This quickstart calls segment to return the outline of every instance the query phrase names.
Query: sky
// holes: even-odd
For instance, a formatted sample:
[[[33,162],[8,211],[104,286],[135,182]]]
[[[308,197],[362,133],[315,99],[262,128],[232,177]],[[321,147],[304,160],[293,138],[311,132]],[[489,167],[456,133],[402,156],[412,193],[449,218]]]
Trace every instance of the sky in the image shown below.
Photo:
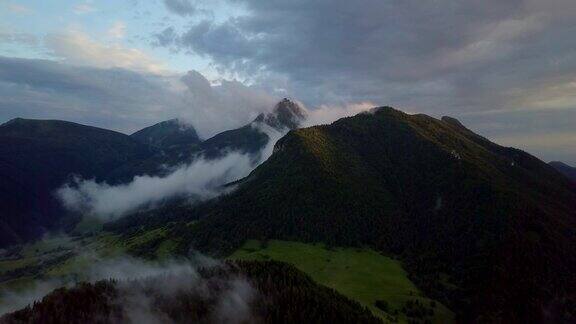
[[[572,0],[419,0],[145,0],[70,0],[48,1],[0,0],[0,123],[16,117],[63,119],[129,133],[156,122],[176,117],[191,122],[204,138],[244,124],[285,96],[299,100],[310,110],[339,111],[358,106],[392,106],[410,113],[423,113],[436,117],[447,115],[456,117],[473,130],[503,145],[521,148],[545,160],[561,160],[576,166],[576,2]]]

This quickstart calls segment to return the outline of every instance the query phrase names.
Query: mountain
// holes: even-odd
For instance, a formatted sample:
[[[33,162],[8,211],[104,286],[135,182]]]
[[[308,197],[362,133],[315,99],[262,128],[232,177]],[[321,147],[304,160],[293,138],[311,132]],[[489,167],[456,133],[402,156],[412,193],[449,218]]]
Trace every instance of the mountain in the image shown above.
[[[194,145],[200,143],[201,141],[195,129],[191,126],[179,121],[178,119],[174,119],[166,121],[145,128],[130,135],[130,137],[144,144],[161,149],[166,149],[174,146],[187,145]]]
[[[135,176],[144,174],[160,176],[164,175],[173,167],[184,164],[189,164],[197,158],[202,157],[209,159],[217,159],[232,151],[238,151],[242,153],[251,155],[255,160],[259,160],[259,155],[270,139],[269,133],[274,132],[280,134],[285,131],[299,127],[306,118],[306,111],[296,103],[288,99],[283,99],[269,112],[260,114],[257,118],[250,123],[239,128],[222,132],[202,142],[191,143],[187,145],[173,146],[167,149],[163,149],[158,153],[147,159],[122,166],[109,174],[108,181],[114,183],[128,182]],[[169,121],[142,130],[132,135],[139,134],[140,139],[146,138],[150,128],[158,128],[163,129],[167,128],[174,129],[174,121]],[[167,123],[173,126],[158,126]]]
[[[36,238],[55,226],[64,212],[53,194],[53,190],[59,187],[74,176],[88,178],[103,179],[109,171],[131,161],[146,158],[152,154],[149,148],[126,135],[108,130],[57,120],[34,120],[17,118],[0,126],[0,247]]]
[[[328,125],[292,130],[276,143],[272,156],[245,178],[229,185],[231,190],[225,195],[198,205],[168,204],[151,211],[141,211],[104,227],[128,239],[133,235],[148,236],[152,233],[162,233],[136,248],[142,256],[155,255],[153,249],[168,246],[171,253],[187,254],[193,249],[219,256],[230,256],[248,240],[277,240],[326,243],[328,251],[335,246],[368,248],[401,261],[410,281],[431,300],[437,300],[456,312],[460,322],[574,322],[576,251],[576,185],[549,165],[518,149],[502,147],[472,132],[454,118],[444,117],[440,120],[424,115],[409,115],[388,107],[381,107]],[[176,152],[182,158],[200,154],[209,158],[217,158],[232,149],[255,155],[271,140],[267,132],[291,127],[289,122],[304,120],[290,101],[286,100],[244,127],[219,134],[184,151],[174,149],[177,145],[154,149],[126,135],[67,122],[15,120],[0,126],[0,201],[3,213],[0,224],[1,237],[7,244],[38,236],[59,218],[58,206],[50,191],[75,174],[102,180],[110,177],[110,171],[133,166],[145,161],[160,162],[159,152]],[[46,302],[13,315],[24,321],[34,321],[35,316],[49,316],[84,294],[61,290],[46,298]],[[287,295],[295,304],[288,304],[287,309],[304,309],[304,304],[314,305],[319,298],[311,291],[302,303],[297,295]],[[315,314],[322,316],[341,308],[347,313],[357,313],[343,303]],[[176,304],[154,299],[172,314],[181,312]],[[118,292],[116,284],[101,283],[106,291]],[[278,276],[264,281],[264,287],[285,276],[279,272]],[[74,308],[57,316],[80,316]],[[89,314],[95,310],[85,305],[77,311]],[[278,291],[284,294],[284,287],[274,287],[261,292]],[[110,309],[105,300],[99,309]],[[92,294],[94,286],[88,286],[88,294]],[[307,309],[299,314],[311,314]]]
[[[259,159],[259,154],[269,140],[269,128],[279,133],[285,129],[291,129],[302,123],[306,112],[295,103],[285,99],[270,112],[260,115],[251,123],[240,128],[224,132],[202,142],[194,128],[174,119],[145,128],[129,136],[112,131],[58,120],[34,120],[17,118],[0,126],[0,214],[0,247],[27,241],[39,237],[45,232],[62,226],[59,222],[65,212],[53,194],[54,190],[76,176],[103,181],[113,184],[129,182],[137,175],[164,175],[173,167],[191,162],[201,156],[213,160],[233,150],[252,155],[255,161]]]
[[[574,181],[576,181],[576,168],[570,166],[562,162],[557,161],[556,161],[549,162],[550,165],[561,173],[568,177],[570,179]]]
[[[174,273],[125,282],[107,281],[79,284],[75,287],[58,289],[32,305],[0,318],[0,323],[118,323],[135,322],[158,323],[364,323],[383,323],[367,309],[328,288],[319,285],[292,266],[276,262],[240,262],[236,261],[214,268],[202,268],[187,277]]]
[[[271,112],[267,113],[263,113],[258,116],[255,121],[264,123],[278,130],[287,129],[297,129],[307,117],[306,111],[295,102],[292,101],[285,97],[283,100],[279,102]]]
[[[223,132],[205,141],[201,146],[201,150],[208,158],[216,158],[222,156],[222,152],[233,151],[238,151],[249,154],[257,154],[268,143],[269,137],[264,128],[269,127],[280,133],[284,131],[296,129],[303,123],[307,116],[305,111],[297,103],[285,98],[277,104],[272,111],[266,113],[262,113],[251,123],[240,128]]]
[[[499,146],[472,132],[455,119],[447,117],[438,120],[425,115],[409,115],[385,106],[329,125],[293,130],[275,145],[274,154],[247,177],[235,184],[238,188],[230,194],[196,207],[164,209],[158,222],[199,220],[191,226],[174,225],[170,238],[178,238],[182,252],[193,248],[219,255],[228,255],[248,239],[276,239],[326,243],[339,246],[368,246],[401,259],[414,282],[432,298],[438,299],[455,311],[462,322],[543,322],[557,315],[556,310],[574,303],[576,256],[576,186],[547,164],[520,150]],[[153,219],[139,218],[143,222],[155,223]]]

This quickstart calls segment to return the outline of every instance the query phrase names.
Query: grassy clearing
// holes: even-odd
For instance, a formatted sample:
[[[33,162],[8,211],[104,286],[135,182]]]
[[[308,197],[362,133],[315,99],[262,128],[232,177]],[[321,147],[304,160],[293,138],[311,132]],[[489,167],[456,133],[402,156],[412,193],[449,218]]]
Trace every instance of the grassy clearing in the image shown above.
[[[19,258],[21,259],[9,260],[4,260],[0,261],[0,273],[8,272],[9,271],[28,266],[32,265],[36,263],[36,259],[34,258]]]
[[[101,231],[104,223],[103,221],[95,217],[84,216],[76,226],[72,232],[72,234],[76,235],[80,235],[90,233],[96,233]]]
[[[166,229],[158,229],[156,230],[136,233],[127,237],[105,232],[101,232],[95,235],[89,233],[82,236],[65,236],[48,238],[16,248],[16,252],[9,256],[0,256],[0,309],[11,302],[10,298],[11,294],[25,294],[36,289],[41,282],[53,280],[65,282],[88,279],[86,276],[87,272],[94,263],[100,260],[124,256],[132,252],[141,250],[146,252],[150,248],[150,258],[169,259],[177,245],[175,241],[168,239]]]
[[[156,255],[158,259],[163,260],[168,259],[174,256],[174,251],[178,245],[176,241],[168,239],[169,240],[164,241],[161,243],[156,251]]]
[[[0,282],[0,290],[21,286],[12,284],[20,279],[32,280],[36,278],[48,279],[80,274],[97,259],[118,257],[141,247],[146,248],[148,243],[155,240],[160,240],[159,246],[152,252],[160,258],[169,258],[172,254],[175,244],[166,237],[166,232],[163,228],[152,231],[138,233],[128,237],[102,232],[97,235],[78,237],[72,237],[66,236],[50,238],[22,246],[18,258],[0,259],[0,274],[11,272],[21,273],[21,275],[13,275]],[[62,259],[62,255],[70,254],[70,257]]]
[[[326,249],[324,245],[282,241],[270,241],[264,248],[259,241],[250,240],[245,245],[230,256],[231,259],[239,259],[262,260],[271,259],[290,263],[309,275],[317,282],[332,288],[370,308],[374,313],[382,318],[387,319],[387,314],[374,306],[377,300],[385,300],[389,306],[388,314],[401,309],[408,300],[420,300],[424,305],[429,305],[432,300],[425,297],[408,278],[399,261],[384,256],[372,250],[347,248]],[[433,319],[433,323],[449,323],[454,321],[453,313],[437,301]],[[399,322],[406,322],[407,317],[399,316]]]

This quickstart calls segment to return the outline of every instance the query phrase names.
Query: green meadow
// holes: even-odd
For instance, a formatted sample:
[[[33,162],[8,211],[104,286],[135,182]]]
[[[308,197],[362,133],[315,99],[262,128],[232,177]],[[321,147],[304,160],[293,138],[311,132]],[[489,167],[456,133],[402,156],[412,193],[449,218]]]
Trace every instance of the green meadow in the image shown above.
[[[369,249],[341,248],[327,248],[321,244],[307,244],[298,242],[278,241],[270,241],[264,246],[258,241],[250,240],[228,258],[233,259],[256,260],[266,260],[270,259],[289,263],[311,276],[312,280],[336,290],[346,296],[370,308],[375,314],[384,319],[389,319],[395,310],[400,310],[408,300],[419,300],[425,305],[429,305],[433,301],[423,295],[419,290],[408,278],[400,262]],[[440,303],[435,302],[433,323],[449,323],[454,321],[454,314]],[[376,300],[382,300],[387,302],[389,306],[388,312],[384,312],[375,306]],[[407,318],[401,314],[398,318],[399,322],[407,322]]]

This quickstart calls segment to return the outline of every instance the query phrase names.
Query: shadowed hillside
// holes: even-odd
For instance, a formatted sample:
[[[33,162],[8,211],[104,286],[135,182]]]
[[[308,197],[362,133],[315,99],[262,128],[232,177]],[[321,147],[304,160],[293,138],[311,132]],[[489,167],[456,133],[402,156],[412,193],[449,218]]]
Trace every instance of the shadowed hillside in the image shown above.
[[[0,126],[0,247],[36,238],[55,225],[62,215],[63,211],[53,195],[53,191],[74,176],[101,179],[111,170],[127,162],[148,157],[151,153],[148,147],[137,142],[126,135],[111,131],[63,121],[15,119]]]

